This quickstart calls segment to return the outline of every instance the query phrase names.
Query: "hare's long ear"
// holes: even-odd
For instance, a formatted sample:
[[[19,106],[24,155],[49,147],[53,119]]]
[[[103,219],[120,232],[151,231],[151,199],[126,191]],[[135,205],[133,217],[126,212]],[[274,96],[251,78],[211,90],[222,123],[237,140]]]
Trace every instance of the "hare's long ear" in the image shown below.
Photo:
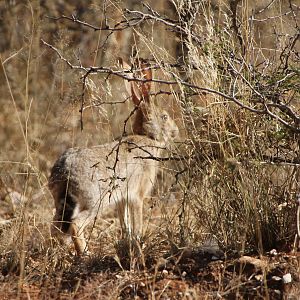
[[[142,100],[143,101],[149,104],[150,98],[151,81],[144,82],[138,81],[132,81],[131,84],[132,99],[135,105],[139,106]],[[152,79],[152,72],[147,61],[142,59],[140,59],[140,60],[136,62],[136,66],[141,70],[137,73],[139,79],[150,80]]]
[[[145,82],[135,81],[133,80],[129,82],[128,80],[125,80],[125,87],[128,93],[132,96],[132,100],[135,105],[138,106],[140,105],[141,101],[144,101],[149,104],[150,98],[151,81]],[[146,60],[140,59],[142,60],[137,61],[136,65],[141,71],[137,74],[139,79],[143,79],[150,80],[152,79],[152,73],[151,69],[148,69],[149,65]],[[118,63],[125,69],[126,69],[130,70],[131,68],[128,63],[125,62],[122,58],[118,58]],[[134,74],[129,73],[129,77],[133,79],[134,78]]]
[[[131,91],[132,99],[133,103],[137,106],[139,106],[142,99],[142,93],[141,89],[140,84],[134,81],[132,81],[131,84]]]
[[[124,58],[118,57],[117,60],[118,66],[122,67],[122,68],[127,70],[130,71],[131,69],[130,65],[126,62],[122,59]],[[127,92],[130,96],[132,95],[131,84],[132,83],[128,80],[124,79],[125,88]],[[127,74],[129,78],[133,78],[133,74],[131,73],[127,73],[126,76]]]
[[[142,96],[145,102],[149,103],[150,101],[150,94],[152,75],[152,70],[148,67],[150,67],[150,64],[145,60],[141,59],[140,64],[142,79],[149,80],[149,81],[141,83],[141,90]]]
[[[132,100],[136,106],[139,106],[142,95],[141,89],[137,83],[133,81],[130,81],[125,79],[124,81],[126,90],[128,93],[132,98]],[[130,69],[132,69],[128,63],[124,61],[120,56],[118,59],[118,64],[124,69],[132,70]],[[134,75],[132,73],[128,73],[128,77],[131,79],[134,79]]]

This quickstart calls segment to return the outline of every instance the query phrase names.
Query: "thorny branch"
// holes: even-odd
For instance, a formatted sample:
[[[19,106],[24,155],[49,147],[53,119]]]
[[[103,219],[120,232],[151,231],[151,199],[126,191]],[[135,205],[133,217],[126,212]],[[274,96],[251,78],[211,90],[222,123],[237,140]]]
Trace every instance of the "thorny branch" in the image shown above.
[[[281,102],[273,103],[267,101],[266,97],[262,94],[245,78],[241,72],[237,70],[233,64],[227,59],[226,60],[234,74],[240,78],[251,89],[254,94],[260,98],[261,108],[257,108],[257,104],[253,106],[246,104],[241,100],[245,97],[241,96],[237,97],[234,90],[231,95],[218,90],[204,87],[184,81],[173,71],[167,70],[167,71],[175,80],[146,79],[139,77],[133,77],[130,75],[133,71],[138,72],[142,69],[132,67],[130,70],[126,69],[115,69],[107,67],[87,67],[80,65],[74,65],[60,53],[58,49],[43,40],[41,41],[51,49],[56,52],[60,59],[66,63],[71,69],[78,70],[85,72],[83,77],[83,81],[91,74],[96,74],[94,73],[113,75],[120,77],[128,81],[147,82],[151,81],[156,83],[170,85],[182,85],[202,93],[208,93],[216,95],[233,102],[242,108],[258,114],[263,114],[268,115],[282,124],[294,132],[300,133],[300,127],[298,126],[300,118],[290,107]],[[167,64],[154,64],[149,67],[143,69],[143,70],[152,69],[158,69],[166,66],[170,67],[168,69],[175,68],[179,65],[175,64]],[[296,122],[292,123],[272,111],[272,108],[276,108],[287,117]],[[81,112],[84,108],[82,104]],[[134,112],[132,112],[131,117]]]
[[[108,31],[112,32],[117,31],[121,31],[130,27],[137,25],[139,22],[136,21],[141,21],[140,18],[133,18],[129,20],[124,20],[117,23],[112,27],[111,27],[106,23],[103,27],[99,27],[86,22],[81,20],[74,15],[70,17],[65,15],[61,15],[60,17],[46,17],[48,18],[56,21],[65,20],[71,21],[81,26],[86,27],[95,31]]]
[[[132,70],[123,69],[119,70],[115,70],[111,68],[105,67],[85,67],[81,65],[72,65],[70,61],[69,61],[60,53],[58,49],[51,45],[46,42],[42,39],[42,42],[57,53],[61,60],[67,63],[67,64],[71,69],[84,71],[87,75],[92,74],[97,74],[95,73],[114,75],[122,78],[128,81],[134,81],[146,83],[147,82],[152,82],[169,85],[176,85],[181,84],[190,88],[195,89],[202,91],[219,95],[228,100],[237,101],[237,103],[241,103],[239,101],[228,95],[220,91],[208,88],[202,87],[186,82],[181,79],[173,72],[170,71],[168,72],[176,78],[176,81],[172,81],[157,79],[147,79],[136,77],[132,77],[128,74],[132,72]],[[143,70],[152,69],[158,69],[162,67],[159,65],[155,65],[142,69]],[[142,70],[140,69],[138,68],[133,70],[138,72]],[[260,111],[254,110],[256,113]]]
[[[83,71],[85,74],[83,77],[83,96],[84,94],[85,79],[91,74],[97,73],[117,76],[129,81],[133,81],[146,82],[150,81],[161,84],[170,85],[182,85],[190,89],[196,94],[203,94],[210,93],[233,102],[242,108],[257,114],[267,115],[276,120],[294,132],[300,133],[300,129],[299,125],[300,117],[292,108],[278,99],[268,99],[268,95],[262,92],[245,77],[242,72],[243,65],[239,71],[225,56],[225,58],[235,79],[232,91],[230,93],[218,90],[207,88],[184,80],[173,71],[174,68],[180,68],[181,64],[167,64],[163,62],[158,64],[152,64],[148,69],[158,69],[162,68],[169,73],[173,80],[169,80],[153,79],[149,80],[138,77],[134,77],[129,74],[135,71],[137,72],[142,70],[133,67],[129,70],[125,69],[118,69],[106,67],[88,67],[81,65],[75,65],[65,58],[57,48],[42,40],[43,43],[57,53],[60,59],[64,61],[70,68]],[[109,35],[116,31],[119,31],[134,27],[146,21],[151,21],[165,25],[167,29],[180,34],[184,37],[189,37],[197,46],[201,46],[203,42],[202,38],[196,34],[194,28],[184,26],[178,21],[163,16],[148,5],[142,3],[147,12],[125,9],[124,12],[124,19],[110,26],[106,20],[104,27],[99,27],[81,20],[74,15],[70,16],[63,15],[57,18],[50,18],[57,21],[65,20],[96,31],[108,31]],[[245,53],[245,47],[242,35],[240,31],[240,24],[238,18],[238,11],[240,4],[240,0],[231,0],[230,5],[232,16],[232,28],[238,38],[242,51],[242,64],[246,65],[243,56]],[[264,19],[257,19],[255,16],[267,10],[273,5],[275,1],[271,0],[266,6],[255,12],[249,17],[249,21],[265,21],[292,14],[295,19],[295,11],[300,9],[290,2],[290,10],[278,15],[268,17]],[[289,56],[299,38],[299,32],[290,39],[290,43],[282,52],[280,58],[282,60],[287,76],[293,76],[293,72],[287,73]],[[249,86],[252,93],[250,98],[237,93],[236,88],[238,80]],[[81,115],[84,109],[84,103],[82,99]],[[241,100],[245,98],[248,98],[248,101]],[[135,112],[133,111],[129,117]]]

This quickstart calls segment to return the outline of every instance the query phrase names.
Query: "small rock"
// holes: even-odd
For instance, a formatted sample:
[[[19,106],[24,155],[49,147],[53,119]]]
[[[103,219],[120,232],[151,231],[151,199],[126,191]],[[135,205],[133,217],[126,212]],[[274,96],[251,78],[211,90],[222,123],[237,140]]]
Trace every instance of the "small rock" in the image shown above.
[[[288,274],[285,274],[282,278],[284,284],[287,284],[292,282],[292,277],[290,273],[286,273]]]
[[[169,273],[168,272],[167,270],[163,270],[162,273],[163,277],[167,277]]]
[[[262,281],[263,277],[263,275],[259,274],[257,275],[255,275],[254,278],[258,281]]]
[[[181,277],[185,277],[187,274],[187,272],[183,271],[181,275],[183,276]]]
[[[203,253],[212,255],[212,257],[216,257],[217,259],[215,260],[222,259],[224,256],[224,252],[219,248],[218,241],[213,237],[208,237],[203,244],[199,249]]]
[[[279,255],[278,254],[278,253],[276,249],[272,249],[270,252],[270,255],[275,256]]]
[[[281,277],[277,276],[272,276],[272,278],[271,279],[275,281],[280,281],[283,279]]]
[[[281,291],[277,289],[275,289],[274,292],[279,295],[281,295]]]
[[[281,277],[277,276],[272,276],[272,280],[276,281],[280,281],[283,279]]]
[[[167,260],[161,257],[160,257],[157,262],[157,268],[158,270],[162,270],[165,269],[168,262]]]
[[[283,203],[279,205],[278,204],[278,209],[280,212],[283,208],[287,207],[288,203],[286,202]]]

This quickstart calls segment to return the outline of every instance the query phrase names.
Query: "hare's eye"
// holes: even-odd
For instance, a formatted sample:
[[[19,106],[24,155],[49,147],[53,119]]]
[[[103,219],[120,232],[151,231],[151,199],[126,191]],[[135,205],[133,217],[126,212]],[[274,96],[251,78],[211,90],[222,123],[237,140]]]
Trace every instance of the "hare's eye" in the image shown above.
[[[168,119],[168,115],[164,114],[161,116],[162,120],[167,121]]]

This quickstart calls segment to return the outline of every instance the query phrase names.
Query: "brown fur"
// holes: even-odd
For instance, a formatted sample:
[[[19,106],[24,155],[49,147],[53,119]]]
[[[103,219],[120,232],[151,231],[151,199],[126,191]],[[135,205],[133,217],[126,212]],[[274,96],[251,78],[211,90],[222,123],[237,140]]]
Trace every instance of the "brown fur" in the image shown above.
[[[84,237],[84,228],[96,217],[104,212],[111,206],[115,206],[119,217],[123,235],[132,237],[141,235],[143,222],[142,212],[144,198],[150,195],[158,170],[158,161],[149,157],[160,157],[161,152],[168,142],[176,137],[178,133],[178,129],[176,125],[166,112],[151,103],[149,95],[150,89],[150,82],[139,84],[131,82],[132,101],[138,106],[133,130],[134,135],[110,143],[89,148],[72,148],[68,150],[57,160],[52,169],[49,181],[49,187],[55,201],[56,212],[53,222],[52,235],[59,236],[68,235],[72,237],[76,252],[80,255],[85,251],[86,245]],[[147,70],[143,74],[147,79],[151,79],[151,71]]]

